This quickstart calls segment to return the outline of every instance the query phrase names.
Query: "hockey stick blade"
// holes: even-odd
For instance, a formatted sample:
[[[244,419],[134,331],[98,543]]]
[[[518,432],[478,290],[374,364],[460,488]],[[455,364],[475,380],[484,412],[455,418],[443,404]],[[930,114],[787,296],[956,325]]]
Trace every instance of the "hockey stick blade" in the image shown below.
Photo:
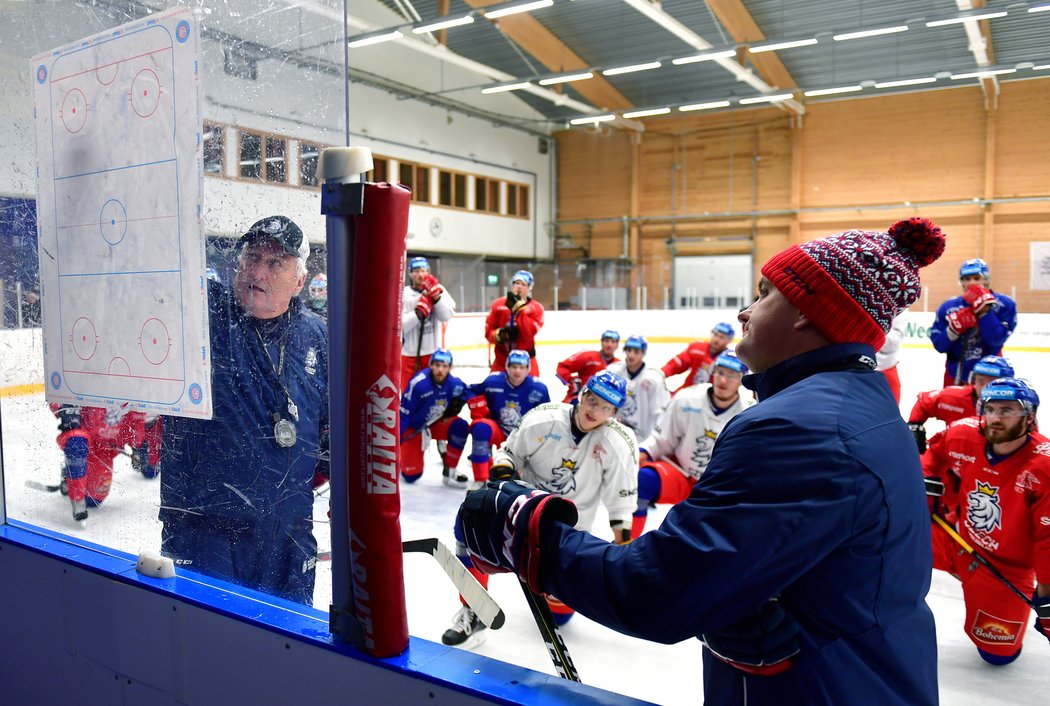
[[[565,679],[577,682],[582,682],[580,678],[548,605],[546,599],[536,593],[523,581],[518,579],[528,604],[548,650],[549,655],[559,676]]]
[[[429,554],[434,557],[468,605],[485,625],[492,629],[500,629],[505,622],[505,616],[502,610],[487,591],[448,548],[436,538],[403,541],[403,552],[419,552]]]
[[[51,485],[32,480],[25,481],[25,486],[29,488],[51,493],[58,492],[62,489],[60,484]]]

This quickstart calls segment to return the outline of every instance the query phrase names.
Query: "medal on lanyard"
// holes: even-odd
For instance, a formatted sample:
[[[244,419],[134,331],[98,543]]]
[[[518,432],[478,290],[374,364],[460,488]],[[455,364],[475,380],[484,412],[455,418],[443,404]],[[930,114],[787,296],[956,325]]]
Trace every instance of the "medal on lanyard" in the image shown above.
[[[295,425],[291,421],[281,418],[274,424],[274,433],[276,442],[279,447],[286,448],[294,446],[297,440],[297,433]]]

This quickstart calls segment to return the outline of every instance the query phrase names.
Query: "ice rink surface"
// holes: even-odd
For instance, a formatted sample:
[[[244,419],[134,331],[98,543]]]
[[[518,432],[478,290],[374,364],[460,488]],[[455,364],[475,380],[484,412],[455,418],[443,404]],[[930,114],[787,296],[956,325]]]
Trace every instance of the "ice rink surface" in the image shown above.
[[[160,548],[160,524],[157,520],[159,483],[132,471],[127,457],[117,457],[112,493],[102,507],[92,510],[86,529],[74,525],[66,498],[25,487],[25,480],[58,483],[61,454],[55,444],[56,422],[39,394],[2,399],[4,473],[7,517],[69,534],[73,541],[80,538],[132,553]],[[702,700],[701,645],[695,639],[667,646],[623,636],[577,615],[561,631],[584,683],[664,705],[699,704]],[[937,618],[941,704],[987,706],[1045,703],[1050,687],[1050,644],[1029,626],[1022,655],[1013,665],[997,669],[982,662],[963,630],[964,607],[958,581],[946,574],[935,571],[928,601]],[[490,591],[506,612],[506,624],[475,650],[479,654],[551,674],[555,673],[516,580],[508,576],[492,577]],[[404,558],[410,632],[413,636],[438,642],[459,606],[457,595],[438,565],[429,557],[412,553]],[[432,446],[423,477],[414,485],[402,484],[402,538],[438,537],[452,547],[452,521],[464,493],[441,485],[440,459]],[[929,348],[906,347],[901,355],[902,409],[906,415],[919,391],[941,386],[943,358]],[[1005,351],[1020,376],[1030,379],[1044,398],[1050,399],[1050,370],[1045,353],[1009,350]],[[541,375],[555,401],[561,399],[565,389],[554,377],[555,364],[581,347],[540,344],[539,357]],[[457,353],[456,374],[470,384],[485,378],[484,350]],[[321,550],[329,549],[326,495],[319,495],[315,503],[315,530]],[[330,602],[330,562],[320,562],[314,605],[325,610]],[[647,361],[658,368],[683,348],[684,344],[651,342]],[[647,528],[657,527],[667,508],[650,513]],[[598,533],[609,525],[601,512],[594,526]],[[600,321],[596,330],[615,325],[615,321]],[[931,434],[940,427],[933,421],[926,425]],[[469,463],[465,458],[460,466],[469,472]],[[672,390],[680,379],[671,378]]]

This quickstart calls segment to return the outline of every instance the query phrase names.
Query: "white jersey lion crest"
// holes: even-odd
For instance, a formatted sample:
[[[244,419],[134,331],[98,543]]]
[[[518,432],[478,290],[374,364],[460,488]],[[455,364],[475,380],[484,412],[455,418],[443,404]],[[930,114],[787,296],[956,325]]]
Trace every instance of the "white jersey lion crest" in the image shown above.
[[[970,525],[974,530],[989,533],[995,529],[1001,528],[1001,519],[1002,511],[999,501],[998,492],[999,488],[978,481],[976,488],[967,494],[967,517]]]
[[[576,480],[575,475],[577,463],[569,459],[563,459],[559,467],[551,469],[552,478],[549,484],[539,484],[541,488],[555,494],[566,495],[573,493],[576,488]]]

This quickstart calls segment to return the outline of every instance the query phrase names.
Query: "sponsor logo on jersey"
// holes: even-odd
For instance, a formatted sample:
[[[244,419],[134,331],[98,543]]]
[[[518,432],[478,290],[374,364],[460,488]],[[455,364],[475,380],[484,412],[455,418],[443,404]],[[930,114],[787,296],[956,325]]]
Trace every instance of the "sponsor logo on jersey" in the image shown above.
[[[1002,511],[999,498],[999,487],[977,480],[975,489],[969,492],[967,496],[967,515],[969,524],[975,531],[987,533],[1002,527]]]
[[[959,452],[953,451],[949,451],[948,455],[952,458],[964,462],[969,463],[973,463],[977,458],[974,456],[963,454]]]
[[[964,408],[959,406],[948,404],[944,402],[938,402],[937,407],[939,409],[958,413],[962,413],[966,411]]]
[[[382,375],[369,388],[365,394],[367,400],[364,417],[367,421],[367,435],[364,440],[364,449],[366,476],[366,493],[371,494],[397,494],[398,472],[396,460],[398,417],[396,401],[399,397],[399,390],[386,375]]]
[[[1030,471],[1025,468],[1018,476],[1015,482],[1015,490],[1018,492],[1029,491],[1034,490],[1034,487],[1041,484],[1040,480]]]
[[[1046,526],[1050,526],[1050,517],[1049,517],[1045,515],[1040,517],[1039,521],[1041,525]]]
[[[538,438],[541,442],[545,439],[549,439],[553,441],[560,441],[563,437],[560,435],[552,432]]]
[[[989,614],[982,610],[978,610],[971,628],[971,634],[975,640],[986,644],[999,645],[1011,645],[1015,644],[1024,627],[1024,623],[1015,621],[1005,620]]]
[[[1050,442],[1042,442],[1037,444],[1033,450],[1033,453],[1041,455],[1050,457]]]

